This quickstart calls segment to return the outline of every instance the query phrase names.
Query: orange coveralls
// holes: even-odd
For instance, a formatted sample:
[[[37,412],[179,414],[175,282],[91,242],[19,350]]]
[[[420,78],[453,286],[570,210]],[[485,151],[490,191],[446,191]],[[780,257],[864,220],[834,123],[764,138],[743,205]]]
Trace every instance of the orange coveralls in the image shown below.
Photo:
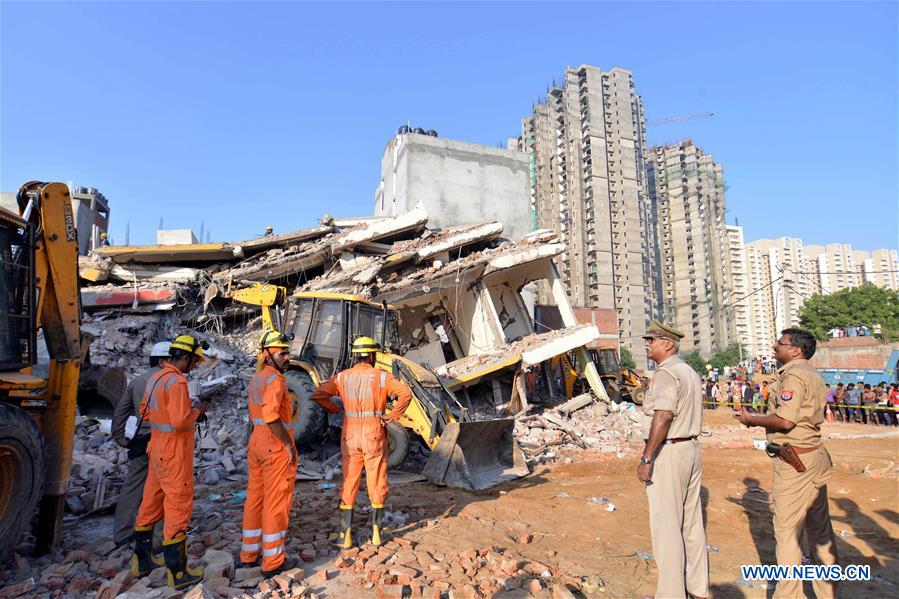
[[[164,541],[170,541],[186,534],[192,511],[194,486],[193,471],[195,425],[200,412],[191,406],[186,379],[178,368],[166,363],[160,371],[156,373],[148,380],[140,411],[151,427],[151,437],[148,445],[149,467],[142,500],[135,524],[139,528],[150,526],[164,518]]]
[[[287,531],[295,481],[296,464],[292,462],[290,453],[270,429],[268,424],[280,420],[293,439],[292,421],[293,411],[284,376],[271,366],[267,365],[251,379],[249,390],[249,415],[253,428],[249,443],[247,456],[249,475],[248,487],[243,519],[243,530],[240,561],[246,563],[254,562],[262,551],[262,569],[269,572],[277,568],[285,561],[285,538]]]
[[[411,389],[385,371],[378,370],[366,363],[359,363],[322,384],[313,394],[312,399],[330,413],[338,413],[341,409],[329,399],[338,395],[343,401],[344,415],[341,444],[342,453],[343,485],[341,495],[341,505],[348,508],[353,506],[360,486],[362,469],[364,464],[368,493],[372,507],[383,507],[388,493],[387,468],[387,435],[384,422],[378,417],[385,413],[388,395],[398,397],[394,406],[388,417],[392,422],[402,416],[412,399]]]

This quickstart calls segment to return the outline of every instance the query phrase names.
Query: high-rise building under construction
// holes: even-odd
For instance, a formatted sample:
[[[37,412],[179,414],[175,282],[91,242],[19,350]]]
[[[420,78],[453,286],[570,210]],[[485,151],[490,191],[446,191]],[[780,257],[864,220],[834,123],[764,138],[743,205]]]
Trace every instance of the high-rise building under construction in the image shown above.
[[[529,154],[531,166],[531,210],[535,228],[553,229],[568,248],[557,260],[561,276],[566,285],[571,303],[576,306],[615,309],[621,345],[629,348],[640,366],[646,364],[641,337],[648,322],[657,315],[654,226],[646,191],[644,156],[645,122],[642,100],[636,92],[631,72],[620,68],[603,71],[593,66],[567,67],[561,84],[553,86],[522,122],[522,135],[517,141],[518,149]]]
[[[731,260],[728,233],[725,223],[725,199],[722,167],[689,140],[680,143],[651,148],[647,155],[647,188],[656,223],[660,275],[657,279],[657,295],[664,320],[686,333],[680,347],[685,350],[698,350],[706,356],[734,341],[736,314],[731,302],[734,294],[732,271],[739,264]]]

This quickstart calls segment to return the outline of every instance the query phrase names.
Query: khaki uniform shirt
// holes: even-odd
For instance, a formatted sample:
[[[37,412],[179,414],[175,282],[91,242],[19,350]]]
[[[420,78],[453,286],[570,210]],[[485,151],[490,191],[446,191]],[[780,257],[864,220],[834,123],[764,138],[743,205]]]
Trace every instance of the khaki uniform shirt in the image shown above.
[[[643,437],[648,440],[653,416],[656,410],[671,411],[674,416],[667,435],[668,439],[692,437],[700,435],[702,418],[702,387],[700,378],[692,368],[677,356],[673,355],[661,362],[651,380],[644,398],[643,409],[644,413],[643,426]]]
[[[777,370],[778,380],[773,384],[768,403],[768,412],[795,423],[795,427],[789,433],[777,432],[768,432],[767,437],[768,442],[780,444],[789,443],[798,447],[813,447],[820,444],[820,428],[825,419],[824,410],[826,403],[826,390],[823,380],[805,359],[795,359]]]

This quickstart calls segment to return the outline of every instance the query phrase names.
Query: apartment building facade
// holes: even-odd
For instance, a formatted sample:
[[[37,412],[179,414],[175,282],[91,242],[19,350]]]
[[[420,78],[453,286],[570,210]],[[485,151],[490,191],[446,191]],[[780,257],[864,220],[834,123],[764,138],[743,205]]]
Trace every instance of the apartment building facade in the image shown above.
[[[645,365],[645,354],[640,336],[651,319],[657,316],[654,227],[652,211],[646,194],[644,157],[645,123],[642,100],[636,92],[631,71],[619,68],[603,71],[595,66],[583,65],[566,69],[562,83],[554,86],[522,122],[522,135],[516,141],[518,150],[526,153],[530,162],[531,206],[534,227],[552,229],[567,247],[557,262],[572,305],[616,310],[621,345],[629,347],[639,365]],[[540,301],[549,300],[547,290],[541,290]]]
[[[800,310],[804,301],[814,293],[814,281],[806,272],[808,261],[804,254],[802,240],[798,238],[783,237],[776,239],[762,239],[746,244],[748,278],[753,301],[749,302],[754,354],[760,356],[770,356],[772,346],[782,329],[799,326]]]
[[[728,258],[731,288],[731,294],[728,303],[733,315],[735,341],[740,342],[746,355],[755,355],[756,351],[752,325],[752,318],[750,277],[742,227],[735,225],[726,225],[728,244]]]
[[[733,281],[729,234],[724,221],[725,199],[722,167],[689,140],[680,143],[652,148],[646,153],[647,185],[657,237],[657,253],[661,276],[657,278],[657,291],[662,317],[686,334],[680,345],[683,350],[699,350],[704,356],[725,347],[735,339],[736,315],[730,305],[733,293]]]

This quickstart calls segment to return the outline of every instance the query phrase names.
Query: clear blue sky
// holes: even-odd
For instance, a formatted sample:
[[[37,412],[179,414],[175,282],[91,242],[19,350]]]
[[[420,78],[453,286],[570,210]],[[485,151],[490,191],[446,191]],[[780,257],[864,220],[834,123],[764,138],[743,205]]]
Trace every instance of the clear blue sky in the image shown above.
[[[714,111],[712,118],[650,128],[650,141],[658,144],[690,137],[725,167],[729,223],[738,217],[748,239],[793,235],[809,243],[846,242],[861,250],[897,246],[897,3],[687,3],[363,4],[122,2],[0,2],[2,88],[0,92],[0,186],[6,192],[31,179],[69,181],[98,188],[111,200],[113,240],[121,244],[129,220],[132,243],[150,243],[161,216],[167,228],[206,227],[216,240],[248,239],[272,223],[278,231],[309,226],[323,213],[348,216],[371,213],[383,147],[399,126],[407,121],[450,138],[492,145],[520,132],[520,120],[568,64],[631,68],[650,118]]]

